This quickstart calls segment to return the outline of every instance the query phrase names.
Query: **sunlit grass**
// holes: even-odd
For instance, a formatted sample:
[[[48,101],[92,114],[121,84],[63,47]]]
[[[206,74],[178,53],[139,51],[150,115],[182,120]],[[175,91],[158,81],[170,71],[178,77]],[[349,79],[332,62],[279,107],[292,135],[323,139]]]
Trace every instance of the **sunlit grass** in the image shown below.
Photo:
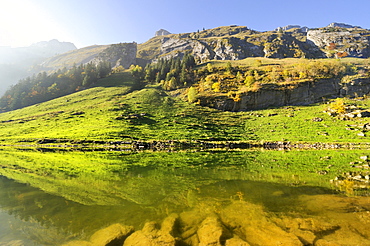
[[[185,102],[177,97],[170,96],[160,88],[152,85],[143,88],[144,84],[135,83],[129,73],[114,74],[98,82],[94,87],[63,97],[21,109],[0,114],[0,138],[3,143],[12,143],[26,141],[33,142],[46,138],[74,140],[102,140],[106,141],[129,140],[187,140],[234,141],[256,141],[329,142],[368,142],[368,136],[359,136],[355,130],[349,132],[347,125],[362,125],[370,121],[366,118],[355,118],[349,121],[341,121],[322,112],[328,104],[319,104],[308,106],[295,106],[245,112],[226,112]],[[361,101],[352,101],[365,109],[370,107],[370,102],[367,98]],[[312,120],[317,117],[322,118],[318,123]]]

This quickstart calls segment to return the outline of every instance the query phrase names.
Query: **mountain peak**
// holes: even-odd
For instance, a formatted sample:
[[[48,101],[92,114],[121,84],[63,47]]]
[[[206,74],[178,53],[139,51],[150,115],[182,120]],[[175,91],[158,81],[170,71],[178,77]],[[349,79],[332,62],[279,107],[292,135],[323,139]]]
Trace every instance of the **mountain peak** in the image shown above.
[[[163,36],[171,34],[170,32],[164,29],[159,29],[161,30],[156,31],[155,36]]]

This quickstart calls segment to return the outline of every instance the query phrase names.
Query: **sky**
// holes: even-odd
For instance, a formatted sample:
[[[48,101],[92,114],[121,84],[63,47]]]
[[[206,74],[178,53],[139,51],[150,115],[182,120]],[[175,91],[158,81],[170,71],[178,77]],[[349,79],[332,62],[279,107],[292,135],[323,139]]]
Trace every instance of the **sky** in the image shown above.
[[[287,0],[186,0],[179,1],[175,0],[0,0],[0,46],[24,47],[40,41],[48,41],[52,39],[73,43],[79,48],[97,44],[110,44],[124,42],[133,42],[142,43],[153,37],[156,31],[160,29],[165,29],[172,33],[183,33],[222,26],[235,25],[246,26],[253,30],[262,31],[272,30],[278,27],[292,24],[311,27],[322,27],[334,22],[346,23],[370,29],[370,20],[369,16],[370,0],[329,0],[313,0],[309,1]]]

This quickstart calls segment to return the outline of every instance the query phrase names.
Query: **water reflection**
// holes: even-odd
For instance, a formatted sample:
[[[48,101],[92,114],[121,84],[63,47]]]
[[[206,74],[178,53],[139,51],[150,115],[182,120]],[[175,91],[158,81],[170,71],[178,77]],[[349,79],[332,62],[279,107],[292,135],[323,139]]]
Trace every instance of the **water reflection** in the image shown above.
[[[52,245],[61,244],[71,240],[89,240],[90,236],[100,229],[115,223],[134,226],[137,231],[144,227],[148,221],[161,222],[171,214],[176,213],[182,223],[178,237],[192,229],[194,233],[185,240],[189,245],[200,240],[196,230],[190,226],[199,227],[206,219],[211,220],[216,216],[228,228],[230,240],[237,236],[253,245],[260,239],[252,234],[264,234],[257,230],[263,225],[277,235],[288,238],[311,244],[320,240],[335,241],[337,237],[347,234],[354,240],[369,240],[370,236],[366,229],[370,227],[369,197],[347,197],[329,181],[347,169],[351,161],[364,153],[360,151],[321,151],[289,152],[254,151],[232,152],[181,152],[177,153],[151,152],[134,153],[102,152],[56,152],[16,151],[12,149],[4,149],[0,163],[0,218],[0,245],[10,242],[21,245]],[[302,225],[314,221],[317,227],[302,229]],[[254,223],[258,228],[250,229],[239,229],[253,227]],[[341,223],[335,220],[340,217]],[[248,222],[240,218],[248,218]]]

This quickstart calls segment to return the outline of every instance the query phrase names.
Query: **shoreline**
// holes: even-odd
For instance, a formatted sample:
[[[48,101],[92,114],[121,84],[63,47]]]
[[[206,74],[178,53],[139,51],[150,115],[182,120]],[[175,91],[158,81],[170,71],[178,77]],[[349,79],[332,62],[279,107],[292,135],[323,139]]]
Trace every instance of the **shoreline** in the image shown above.
[[[216,141],[211,140],[207,141],[203,140],[186,140],[144,141],[137,140],[131,141],[115,141],[93,140],[78,140],[56,139],[43,139],[36,142],[27,141],[23,140],[18,143],[6,143],[0,144],[0,147],[29,148],[44,149],[53,149],[57,148],[62,149],[77,149],[86,150],[91,149],[98,150],[96,149],[115,151],[134,151],[149,150],[156,151],[179,150],[197,149],[200,150],[239,150],[254,149],[277,150],[288,150],[293,149],[297,150],[302,149],[302,150],[337,149],[370,149],[370,142],[363,142],[359,143],[353,142],[334,143],[324,142],[301,142],[279,141]],[[21,144],[21,142],[27,142],[30,144]]]

